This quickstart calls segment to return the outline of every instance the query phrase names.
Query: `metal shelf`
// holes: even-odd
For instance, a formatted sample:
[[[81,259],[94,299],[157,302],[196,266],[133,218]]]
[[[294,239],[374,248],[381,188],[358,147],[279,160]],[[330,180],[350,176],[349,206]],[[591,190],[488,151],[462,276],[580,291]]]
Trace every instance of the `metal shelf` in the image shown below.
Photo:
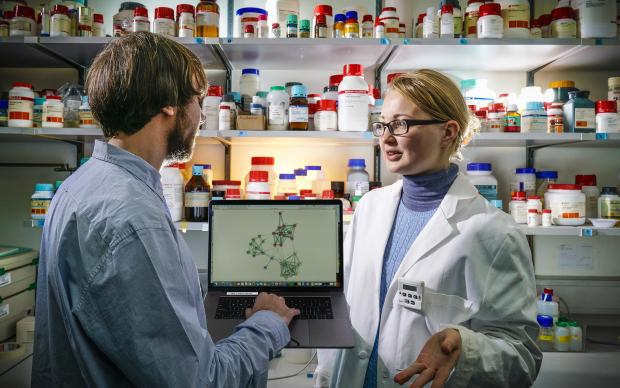
[[[615,38],[607,39],[602,39],[582,39],[581,44],[578,49],[561,58],[545,67],[542,71],[620,71],[620,39]]]
[[[235,130],[231,131],[220,131],[219,136],[232,144],[280,144],[319,143],[323,145],[361,144],[370,145],[378,144],[378,139],[373,136],[371,132],[344,132],[336,131],[332,132],[312,131],[244,131]]]
[[[581,237],[608,236],[620,237],[620,228],[617,227],[613,228],[597,228],[591,225],[579,226],[560,226],[544,227],[540,226],[536,227],[529,227],[522,224],[521,229],[526,235],[535,236]]]
[[[38,45],[39,37],[9,37],[7,38],[0,38],[0,58],[2,58],[2,64],[0,67],[15,68],[63,68],[70,67],[66,62],[58,58],[52,56],[40,49]]]
[[[556,134],[540,133],[490,133],[484,132],[475,134],[472,140],[467,147],[524,147],[533,146],[556,145],[578,143],[584,141],[584,136],[591,134],[569,133]]]
[[[29,128],[7,127],[0,127],[0,135],[20,135],[46,137],[57,137],[68,140],[72,139],[88,137],[95,137],[93,138],[103,137],[103,131],[99,128]]]

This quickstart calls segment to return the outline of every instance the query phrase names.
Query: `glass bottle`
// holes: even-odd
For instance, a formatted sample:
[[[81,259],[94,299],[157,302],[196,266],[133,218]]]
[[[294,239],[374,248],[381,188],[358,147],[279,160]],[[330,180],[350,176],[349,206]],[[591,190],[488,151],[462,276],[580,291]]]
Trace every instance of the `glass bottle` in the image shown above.
[[[184,202],[185,210],[185,217],[187,221],[196,222],[206,222],[208,219],[208,207],[210,196],[210,187],[203,177],[203,166],[199,165],[194,165],[192,169],[192,177],[185,186]]]
[[[355,11],[350,11],[346,13],[346,20],[344,28],[344,38],[359,38],[359,26],[357,12]]]
[[[196,7],[196,37],[219,37],[219,7],[215,0],[203,0],[205,1],[200,1]]]
[[[292,87],[292,95],[289,106],[289,130],[308,130],[308,122],[309,112],[307,96],[307,87],[304,85],[296,85]]]
[[[286,28],[287,38],[297,38],[298,36],[297,23],[297,15],[293,14],[288,14],[286,20]]]
[[[310,20],[305,19],[301,19],[299,23],[299,38],[310,38]]]
[[[314,33],[314,38],[328,38],[328,26],[326,20],[326,16],[322,14],[321,15],[317,15],[316,23]]]
[[[334,38],[344,38],[345,16],[344,14],[336,14],[334,20],[334,24],[333,26],[334,32],[333,34]]]

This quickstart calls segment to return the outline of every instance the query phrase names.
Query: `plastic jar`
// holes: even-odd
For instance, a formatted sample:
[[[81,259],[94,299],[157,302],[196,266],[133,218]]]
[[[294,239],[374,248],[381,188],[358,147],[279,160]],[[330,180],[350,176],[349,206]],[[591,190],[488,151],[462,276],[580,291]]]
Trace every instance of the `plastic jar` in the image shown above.
[[[548,123],[547,114],[544,109],[544,105],[543,102],[537,101],[531,101],[527,102],[525,111],[523,113],[521,121],[521,132],[526,133],[543,133],[547,132]]]
[[[179,164],[175,163],[163,167],[160,172],[161,176],[161,180],[164,198],[173,222],[178,222],[183,218],[184,206],[183,207],[184,185],[184,180],[178,165]]]
[[[13,9],[14,15],[9,21],[9,32],[10,36],[36,36],[37,28],[34,9],[22,4],[16,4]]]
[[[477,24],[479,17],[479,11],[480,7],[485,3],[481,0],[468,0],[466,9],[465,14],[465,22],[464,33],[465,37],[470,38],[477,38]]]
[[[535,227],[540,225],[540,214],[537,210],[533,209],[529,209],[528,211],[527,209],[527,223],[528,227]]]
[[[177,15],[177,37],[188,37],[193,38],[195,35],[195,10],[194,6],[187,4],[179,4],[176,9]]]
[[[586,197],[586,217],[589,219],[596,218],[598,213],[598,199],[600,192],[597,186],[597,180],[596,175],[576,175],[575,180],[575,184],[580,185],[582,191]]]
[[[573,8],[569,7],[560,7],[552,10],[551,15],[551,19],[550,30],[552,38],[577,38],[577,24],[574,18]]]
[[[227,189],[240,189],[241,185],[241,181],[229,180],[215,180],[211,183],[213,183],[212,190],[214,191],[218,191],[226,193]]]
[[[537,179],[536,186],[537,186],[536,195],[543,198],[545,194],[548,190],[548,185],[557,183],[558,175],[557,171],[537,171],[536,174],[536,181]]]
[[[42,127],[47,128],[62,128],[64,125],[64,105],[60,96],[48,96],[43,106],[42,119]]]
[[[246,24],[251,23],[255,28],[255,32],[258,28],[258,22],[260,15],[265,15],[269,16],[266,10],[261,8],[251,7],[246,7],[236,10],[236,21],[234,29],[234,37],[243,37],[244,29]],[[251,20],[247,20],[244,22],[243,18],[254,18]],[[280,25],[285,25],[285,20],[280,22]],[[278,22],[277,20],[273,22]]]
[[[232,114],[230,106],[224,105],[220,105],[219,109],[218,118],[218,127],[220,131],[228,131],[232,130]]]
[[[43,108],[43,103],[44,105],[46,99],[44,98],[39,98],[35,97],[34,99],[33,108],[33,127],[36,128],[41,128],[42,126]]]
[[[245,180],[245,186],[247,187],[249,180],[249,173],[253,171],[264,171],[268,172],[268,182],[270,189],[271,195],[275,194],[276,184],[276,177],[277,177],[274,166],[275,164],[275,159],[272,157],[251,157],[251,165],[250,172],[246,175]]]
[[[324,176],[323,172],[322,171],[322,167],[318,165],[306,165],[305,168],[307,172],[307,176],[312,185],[313,180],[319,179]]]
[[[352,131],[363,132],[368,130],[368,117],[369,113],[368,100],[368,86],[363,77],[363,69],[362,65],[356,64],[344,65],[343,73],[344,77],[338,88],[338,127],[340,131]]]
[[[569,350],[578,352],[583,350],[583,334],[581,328],[576,321],[569,321],[568,324],[570,336]]]
[[[542,226],[545,227],[551,227],[552,225],[552,213],[550,209],[544,209],[542,212]]]
[[[298,169],[294,170],[294,173],[296,177],[296,183],[297,187],[300,191],[301,193],[301,190],[311,190],[312,188],[312,183],[308,178],[307,170],[304,168],[302,169]]]
[[[608,79],[608,100],[615,100],[617,104],[617,108],[619,112],[620,110],[620,77],[612,77]]]
[[[215,0],[202,0],[196,7],[196,37],[212,37],[217,38],[219,35],[219,7]]]
[[[68,8],[62,5],[57,4],[59,5],[55,5],[51,12],[50,23],[50,36],[53,37],[65,36],[70,36],[70,20],[68,14]]]
[[[454,31],[455,27],[454,18],[454,11],[453,6],[449,4],[446,4],[441,7],[440,13],[441,11],[440,24],[440,38],[454,38]]]
[[[270,200],[270,189],[268,181],[269,175],[268,171],[250,171],[249,176],[249,180],[248,184],[246,188],[246,199],[251,200]]]
[[[296,184],[296,178],[295,174],[279,174],[279,182],[277,190],[278,195],[283,195],[298,194],[298,188]]]
[[[552,103],[547,110],[547,133],[564,133],[563,114],[563,103]]]
[[[531,21],[530,34],[530,38],[533,39],[538,39],[542,38],[542,32],[541,23],[539,19],[535,19]]]
[[[586,197],[581,191],[580,185],[562,184],[551,184],[545,196],[545,207],[552,211],[552,220],[555,225],[577,226],[585,224],[586,216]]]
[[[527,199],[527,211],[534,210],[539,214],[542,213],[543,207],[542,200],[541,202],[541,197],[534,195],[532,196],[528,196]]]
[[[504,24],[504,38],[517,38],[526,39],[530,38],[530,6],[528,0],[499,0],[501,7],[501,12]]]
[[[35,185],[35,191],[31,197],[31,218],[37,220],[44,220],[48,212],[51,201],[54,194],[54,184],[43,184],[39,183]]]
[[[132,32],[150,32],[150,21],[148,18],[148,9],[141,7],[137,7],[134,11],[134,15],[132,23]]]
[[[219,130],[219,108],[222,98],[223,90],[222,86],[214,85],[208,87],[207,94],[203,100],[202,109],[203,114],[205,118],[205,123],[202,129],[209,130]]]
[[[176,27],[174,19],[174,9],[167,7],[156,7],[155,10],[155,18],[153,24],[153,32],[166,36],[173,37],[176,35]]]
[[[327,38],[333,38],[333,26],[334,24],[333,9],[331,5],[325,5],[321,4],[314,7],[314,14],[312,26],[312,30],[316,32],[316,27],[319,16],[323,16],[325,23],[327,32],[326,33]]]
[[[537,339],[536,343],[541,351],[553,351],[554,336],[553,321],[553,317],[544,315],[538,315],[537,319],[539,326],[539,330]]]
[[[14,82],[9,92],[8,121],[8,127],[33,127],[33,112],[34,94],[31,84],[19,82]]]
[[[620,132],[620,117],[618,114],[616,101],[612,100],[600,100],[596,102],[596,133],[616,133]]]
[[[288,130],[288,119],[289,97],[285,90],[285,86],[272,86],[268,95],[267,102],[268,130]]]
[[[603,187],[601,194],[598,200],[598,218],[616,219],[620,218],[620,196],[618,195],[618,191],[616,187]]]
[[[581,38],[615,38],[617,34],[616,22],[617,14],[617,3],[612,0],[588,0],[581,3],[579,10],[579,29]]]
[[[511,191],[523,191],[527,193],[527,195],[535,195],[536,191],[536,170],[533,168],[517,168],[512,178],[511,183]]]
[[[365,14],[367,15],[363,15],[361,33],[361,37],[364,38],[372,38],[374,34],[374,25],[373,16],[369,14]]]
[[[364,159],[349,159],[348,164],[347,178],[346,183],[346,190],[352,198],[355,194],[356,190],[360,190],[362,195],[366,194],[369,190],[369,173],[365,170],[366,164]]]
[[[489,163],[467,163],[467,176],[470,181],[476,188],[480,194],[489,201],[497,199],[498,191],[498,181],[492,174],[492,165]]]
[[[567,322],[557,322],[554,335],[554,350],[562,352],[570,351],[570,333]]]
[[[564,128],[565,132],[592,133],[596,131],[595,107],[595,103],[588,99],[590,92],[585,90],[579,91],[569,92],[569,101],[563,106],[564,118]]]
[[[521,131],[521,116],[518,112],[518,108],[516,104],[509,104],[508,109],[503,119],[504,121],[503,125],[504,129],[504,132],[517,132],[517,133]]]
[[[289,130],[308,130],[309,114],[307,95],[307,87],[304,85],[296,85],[292,87],[292,92],[289,107]]]
[[[260,90],[260,73],[258,69],[251,68],[247,68],[242,70],[242,74],[240,78],[240,92],[242,97],[243,107],[244,111],[250,111],[250,106],[252,101],[252,97]]]
[[[103,14],[94,13],[93,16],[93,23],[92,28],[93,36],[96,37],[103,37],[105,36],[105,32],[104,19]]]
[[[487,132],[491,132],[496,133],[502,132],[503,126],[503,120],[501,116],[499,111],[497,111],[494,107],[490,107],[487,112],[487,117],[486,128]]]
[[[516,223],[521,224],[527,224],[527,206],[526,193],[521,191],[517,191],[512,193],[511,201],[509,205],[509,212],[512,217]]]
[[[501,5],[497,3],[485,3],[479,7],[479,18],[477,22],[477,37],[481,39],[486,38],[503,38],[503,32],[504,28],[503,21],[501,14]]]

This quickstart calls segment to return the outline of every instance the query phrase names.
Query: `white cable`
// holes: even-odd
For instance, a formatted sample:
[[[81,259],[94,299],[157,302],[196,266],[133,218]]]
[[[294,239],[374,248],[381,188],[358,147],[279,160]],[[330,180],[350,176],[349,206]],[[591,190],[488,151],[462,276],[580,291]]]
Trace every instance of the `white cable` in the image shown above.
[[[269,378],[267,380],[269,381],[286,379],[298,376],[300,374],[310,365],[315,358],[317,354],[316,350],[310,359],[301,370],[294,374]]]

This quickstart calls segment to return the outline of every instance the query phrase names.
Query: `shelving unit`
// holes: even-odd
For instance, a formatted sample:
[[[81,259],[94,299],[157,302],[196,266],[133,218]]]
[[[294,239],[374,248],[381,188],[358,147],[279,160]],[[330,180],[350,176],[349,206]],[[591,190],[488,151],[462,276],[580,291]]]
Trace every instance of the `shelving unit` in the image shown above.
[[[536,227],[531,227],[522,225],[521,228],[525,235],[532,236],[544,236],[567,237],[584,237],[605,236],[620,237],[620,228],[617,227],[613,228],[597,228],[593,226],[560,226],[544,227],[540,226]]]

